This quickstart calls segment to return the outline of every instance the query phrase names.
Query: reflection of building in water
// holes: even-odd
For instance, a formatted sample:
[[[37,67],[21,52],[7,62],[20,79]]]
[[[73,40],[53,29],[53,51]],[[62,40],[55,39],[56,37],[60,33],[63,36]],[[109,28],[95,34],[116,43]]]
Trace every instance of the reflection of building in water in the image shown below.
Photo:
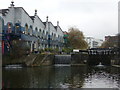
[[[36,51],[40,50],[38,49],[53,48],[59,48],[59,50],[61,50],[63,46],[63,32],[60,26],[58,21],[56,26],[55,26],[50,22],[48,21],[48,17],[46,18],[46,22],[42,22],[42,21],[37,14],[37,10],[35,10],[35,12],[34,16],[30,16],[24,9],[23,7],[14,7],[14,2],[11,2],[11,6],[9,8],[5,9],[1,9],[0,12],[0,32],[3,32],[3,40],[2,44],[3,46],[3,50],[7,51],[10,45],[11,40],[18,38],[18,40],[20,40],[25,41],[28,46],[31,47],[31,52]],[[2,27],[3,25],[3,29]]]
[[[96,39],[92,37],[85,37],[85,39],[88,44],[89,48],[96,48],[100,47],[103,42],[103,40],[101,39]]]

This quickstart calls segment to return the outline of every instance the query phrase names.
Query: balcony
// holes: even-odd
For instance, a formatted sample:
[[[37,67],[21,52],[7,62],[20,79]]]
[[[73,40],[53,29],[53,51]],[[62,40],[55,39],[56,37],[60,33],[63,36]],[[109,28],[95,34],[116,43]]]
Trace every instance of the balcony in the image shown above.
[[[21,34],[21,39],[27,41],[36,41],[37,43],[38,39],[37,37],[24,34]]]

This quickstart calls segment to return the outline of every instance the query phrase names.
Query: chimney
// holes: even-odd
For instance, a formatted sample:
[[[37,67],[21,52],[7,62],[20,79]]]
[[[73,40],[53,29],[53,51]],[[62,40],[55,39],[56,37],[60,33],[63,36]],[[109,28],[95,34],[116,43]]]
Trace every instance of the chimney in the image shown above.
[[[59,21],[57,21],[57,26],[59,26]]]
[[[10,6],[12,7],[16,6],[14,4],[14,0],[13,2],[12,0]]]
[[[48,22],[48,15],[46,18],[46,22]]]
[[[34,16],[38,15],[37,14],[37,9],[35,9],[35,15]]]

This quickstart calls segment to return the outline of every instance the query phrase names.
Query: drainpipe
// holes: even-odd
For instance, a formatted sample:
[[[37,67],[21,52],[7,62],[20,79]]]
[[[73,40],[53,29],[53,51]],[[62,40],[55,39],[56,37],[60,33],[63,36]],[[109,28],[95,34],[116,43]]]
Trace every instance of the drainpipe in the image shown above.
[[[46,24],[48,31],[48,48],[50,48],[50,25],[48,21],[48,15],[46,18]]]
[[[49,49],[50,47],[50,38],[51,40],[50,33],[50,24],[48,22],[48,30],[49,34],[48,35],[48,39],[49,40],[48,43],[49,41],[48,45]]]

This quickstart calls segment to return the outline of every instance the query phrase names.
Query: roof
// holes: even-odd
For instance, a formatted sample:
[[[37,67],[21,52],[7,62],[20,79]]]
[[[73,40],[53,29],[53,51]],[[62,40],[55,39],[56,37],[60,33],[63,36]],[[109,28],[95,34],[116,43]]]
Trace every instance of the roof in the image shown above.
[[[31,17],[26,11],[23,7],[13,7],[16,8],[22,8],[29,17],[33,20]]]
[[[34,20],[35,16],[30,16],[23,7],[13,7],[16,8],[22,8],[29,17],[33,20]],[[0,13],[1,11],[4,17],[6,12],[7,13],[8,10],[9,12],[9,9],[2,9],[2,12],[0,9]],[[43,21],[37,16],[41,22]],[[11,8],[10,6],[9,8]]]
[[[43,22],[44,25],[46,25],[46,22]]]
[[[34,16],[30,16],[30,17],[33,21],[35,17]]]
[[[57,26],[55,26],[54,27],[57,31]]]
[[[7,13],[8,10],[9,12],[9,9],[1,9],[0,12],[0,14],[1,12],[4,17],[6,12]]]
[[[52,22],[47,22],[49,23],[55,28]]]

